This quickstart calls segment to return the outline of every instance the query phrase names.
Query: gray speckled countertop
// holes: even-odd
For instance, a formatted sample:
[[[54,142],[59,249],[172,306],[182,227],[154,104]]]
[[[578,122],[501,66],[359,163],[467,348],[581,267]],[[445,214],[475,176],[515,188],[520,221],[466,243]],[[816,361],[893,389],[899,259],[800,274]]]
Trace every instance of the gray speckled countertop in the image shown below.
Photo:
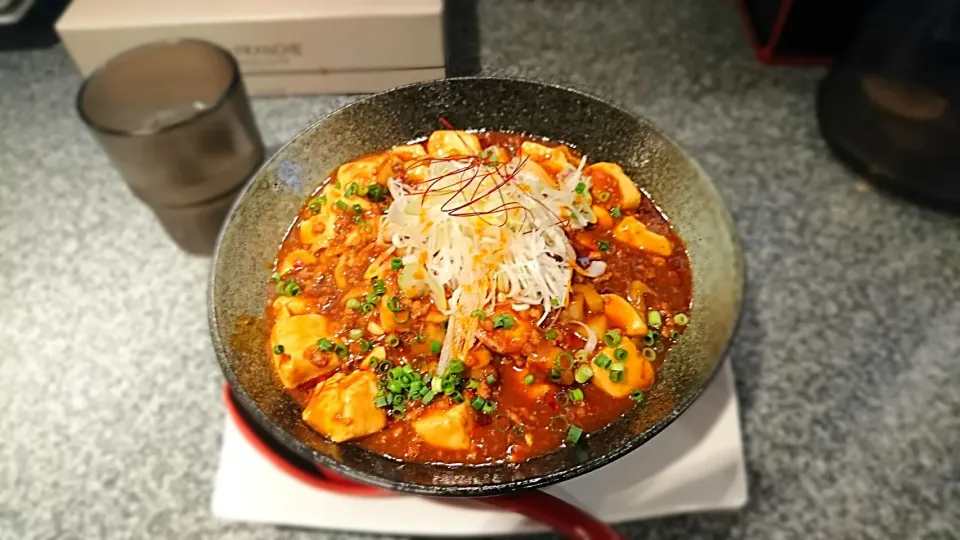
[[[732,3],[696,0],[617,2],[481,2],[481,62],[484,71],[566,83],[600,94],[654,120],[699,159],[732,209],[744,241],[750,281],[743,321],[732,352],[741,406],[751,501],[740,514],[676,517],[622,526],[623,531],[640,538],[957,538],[960,533],[960,220],[885,196],[860,184],[828,154],[818,135],[813,114],[814,90],[821,71],[762,67],[753,61]],[[73,97],[80,80],[62,49],[0,54],[0,539],[94,538],[322,538],[324,533],[219,522],[211,517],[209,503],[222,423],[221,378],[208,337],[204,300],[208,260],[184,255],[169,242],[150,212],[130,195],[73,112]],[[256,100],[254,107],[268,146],[279,144],[350,97]]]

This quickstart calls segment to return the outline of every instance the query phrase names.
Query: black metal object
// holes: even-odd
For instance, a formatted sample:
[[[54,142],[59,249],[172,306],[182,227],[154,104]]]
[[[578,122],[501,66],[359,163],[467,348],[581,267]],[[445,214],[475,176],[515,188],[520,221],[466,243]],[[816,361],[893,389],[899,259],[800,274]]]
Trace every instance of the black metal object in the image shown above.
[[[49,47],[59,42],[59,37],[55,31],[54,26],[56,21],[69,4],[69,0],[37,0],[17,23],[6,25],[0,25],[0,50],[36,49]]]
[[[856,29],[868,9],[877,0],[740,0],[739,4],[755,54],[760,61],[773,64],[826,64],[846,49],[855,34]]]
[[[866,20],[857,39],[847,55],[830,72],[820,85],[817,104],[817,115],[823,137],[838,157],[860,175],[887,189],[939,207],[960,210],[960,0],[929,0],[922,2],[907,0],[888,0],[881,3]]]

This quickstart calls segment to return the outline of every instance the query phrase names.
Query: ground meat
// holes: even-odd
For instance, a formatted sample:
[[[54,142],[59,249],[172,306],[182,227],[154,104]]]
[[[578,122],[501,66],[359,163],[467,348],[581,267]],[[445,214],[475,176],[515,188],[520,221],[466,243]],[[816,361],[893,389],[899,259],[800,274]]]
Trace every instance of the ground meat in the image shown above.
[[[490,399],[492,395],[492,391],[490,387],[485,380],[481,380],[480,384],[477,390],[477,394],[482,398],[486,400],[486,399]]]

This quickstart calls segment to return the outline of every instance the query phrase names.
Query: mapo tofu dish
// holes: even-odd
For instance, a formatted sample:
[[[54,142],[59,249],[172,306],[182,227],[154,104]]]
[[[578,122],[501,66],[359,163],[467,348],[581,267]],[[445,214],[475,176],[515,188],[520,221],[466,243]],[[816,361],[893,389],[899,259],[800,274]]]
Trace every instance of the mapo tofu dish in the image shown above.
[[[658,367],[688,325],[692,290],[690,266],[684,245],[655,205],[614,162],[591,163],[571,147],[536,138],[500,132],[469,132],[450,129],[433,132],[428,138],[355,159],[335,170],[303,205],[279,250],[268,290],[269,352],[279,383],[301,405],[303,422],[332,441],[347,442],[402,461],[466,464],[517,462],[580,443],[633,407],[643,406],[644,393],[656,383]]]

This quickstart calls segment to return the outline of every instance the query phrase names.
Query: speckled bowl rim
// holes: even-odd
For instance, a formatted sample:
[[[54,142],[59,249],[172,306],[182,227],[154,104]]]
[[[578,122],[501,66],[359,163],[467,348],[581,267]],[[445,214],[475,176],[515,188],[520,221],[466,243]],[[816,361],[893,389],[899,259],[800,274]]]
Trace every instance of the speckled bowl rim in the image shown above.
[[[453,497],[473,497],[494,496],[517,491],[548,486],[580,476],[610,463],[637,449],[669,426],[695,402],[711,384],[728,358],[730,348],[742,321],[743,301],[746,289],[746,267],[740,237],[729,209],[710,178],[699,164],[674,140],[649,121],[611,101],[581,90],[556,84],[520,78],[496,76],[468,76],[464,77],[452,77],[400,86],[364,97],[331,111],[300,131],[274,152],[254,174],[240,192],[232,206],[217,238],[208,285],[208,322],[218,362],[238,401],[253,418],[287,448],[336,473],[356,481],[394,491],[430,496]],[[687,162],[696,169],[705,186],[716,201],[726,223],[730,224],[730,236],[734,257],[726,263],[736,266],[739,281],[730,284],[737,287],[735,317],[730,331],[711,371],[703,378],[699,387],[661,419],[620,447],[577,464],[554,472],[526,479],[467,486],[435,486],[393,481],[342,464],[318,452],[272,421],[242,385],[226,358],[226,346],[220,338],[219,327],[214,305],[215,270],[219,261],[222,243],[233,215],[256,182],[272,164],[274,159],[303,135],[341,111],[364,104],[380,95],[444,81],[492,81],[496,80],[543,86],[570,93],[599,102],[647,124],[651,130],[675,147]]]

